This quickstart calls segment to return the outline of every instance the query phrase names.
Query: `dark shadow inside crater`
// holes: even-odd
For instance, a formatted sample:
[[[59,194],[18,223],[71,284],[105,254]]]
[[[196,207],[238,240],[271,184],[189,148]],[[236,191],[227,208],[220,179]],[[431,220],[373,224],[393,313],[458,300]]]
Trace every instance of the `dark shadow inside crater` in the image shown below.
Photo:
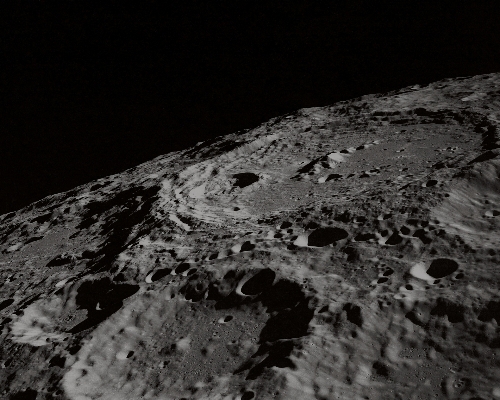
[[[9,306],[14,303],[14,299],[11,298],[0,302],[0,310],[1,310]]]
[[[439,279],[447,276],[455,272],[458,268],[458,263],[453,260],[445,258],[440,258],[432,261],[430,266],[427,271],[427,274],[436,279]]]
[[[285,221],[280,225],[280,229],[286,229],[292,227],[293,225],[292,223],[288,221]]]
[[[479,320],[483,322],[487,322],[491,320],[491,319],[495,319],[497,322],[497,324],[500,323],[500,302],[498,301],[490,301],[486,306],[486,307],[482,309],[478,317]]]
[[[394,245],[400,244],[403,240],[403,238],[396,232],[394,232],[387,240],[385,243],[385,244],[393,246]]]
[[[93,327],[102,322],[121,308],[123,304],[123,300],[135,294],[139,289],[139,285],[127,284],[117,284],[113,282],[107,277],[97,280],[83,282],[78,289],[75,300],[78,307],[87,310],[87,318],[69,330],[68,333],[78,333]]]
[[[80,224],[76,227],[78,231],[73,235],[78,235],[81,230],[93,227],[98,221],[102,221],[97,234],[105,238],[104,245],[92,254],[92,260],[88,265],[93,273],[103,270],[109,270],[117,255],[138,237],[145,232],[149,232],[156,223],[150,212],[160,190],[160,186],[144,187],[140,186],[125,190],[108,199],[91,202],[85,206]],[[134,237],[130,238],[131,232],[134,232]]]
[[[436,306],[431,310],[431,315],[436,315],[442,317],[446,315],[451,323],[458,323],[463,321],[464,319],[465,308],[461,305],[444,298],[438,298]]]
[[[10,400],[36,400],[39,393],[35,390],[29,388],[25,390],[17,393],[10,396]]]
[[[157,281],[170,274],[172,270],[169,268],[161,268],[154,272],[154,273],[151,277],[151,281],[153,282]]]
[[[246,282],[241,288],[241,292],[246,295],[251,296],[256,295],[264,291],[272,285],[276,276],[276,273],[270,269],[267,268],[260,271]]]
[[[326,182],[327,182],[331,180],[335,180],[340,179],[344,176],[340,174],[331,174],[327,176]]]
[[[251,357],[254,359],[240,367],[235,373],[249,369],[246,379],[255,379],[261,375],[266,368],[276,367],[281,368],[294,368],[295,366],[289,357],[297,344],[297,339],[308,335],[309,322],[313,319],[314,310],[310,308],[308,298],[297,283],[280,278],[274,285],[269,285],[262,292],[255,301],[260,301],[268,313],[272,315],[260,333],[259,340],[259,350]],[[264,359],[260,358],[265,355]]]
[[[331,227],[324,228],[319,228],[314,231],[309,235],[308,240],[308,245],[316,247],[323,247],[348,237],[347,231],[341,228]]]
[[[191,268],[192,265],[188,263],[180,263],[175,269],[175,273],[177,274],[181,274]]]
[[[255,354],[234,371],[234,375],[247,371],[246,379],[255,379],[271,367],[285,368],[294,366],[289,357],[300,339],[308,334],[309,324],[314,314],[314,309],[309,304],[311,297],[306,295],[298,283],[281,278],[276,281],[277,274],[269,268],[265,268],[258,271],[241,286],[241,294],[235,290],[247,273],[230,271],[221,279],[215,280],[212,273],[207,272],[193,274],[179,291],[189,300],[194,301],[208,300],[217,310],[226,310],[254,305],[263,307],[269,316],[259,335],[259,348]]]
[[[345,311],[346,312],[347,320],[351,322],[360,327],[362,326],[363,322],[362,314],[361,313],[361,309],[359,306],[349,303],[348,303],[343,307],[343,311]]]
[[[358,242],[363,241],[367,241],[372,239],[376,239],[376,235],[372,233],[360,233],[353,239]]]
[[[246,251],[250,251],[254,249],[255,247],[255,245],[248,241],[245,241],[242,245],[240,251],[242,252]]]
[[[252,173],[239,173],[233,175],[233,178],[236,178],[236,182],[232,185],[242,188],[243,188],[252,184],[258,181],[260,179],[259,178],[256,174]]]

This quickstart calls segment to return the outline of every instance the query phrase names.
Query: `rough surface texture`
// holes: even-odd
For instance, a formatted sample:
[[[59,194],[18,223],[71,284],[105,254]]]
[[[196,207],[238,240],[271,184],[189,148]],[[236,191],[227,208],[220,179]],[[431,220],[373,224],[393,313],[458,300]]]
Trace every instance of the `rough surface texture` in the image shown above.
[[[324,107],[305,109],[271,120],[247,132],[209,140],[184,151],[161,156],[138,167],[41,200],[17,212],[0,216],[0,397],[7,399],[341,399],[500,399],[500,269],[500,73],[467,78],[456,78],[379,95],[370,95]]]

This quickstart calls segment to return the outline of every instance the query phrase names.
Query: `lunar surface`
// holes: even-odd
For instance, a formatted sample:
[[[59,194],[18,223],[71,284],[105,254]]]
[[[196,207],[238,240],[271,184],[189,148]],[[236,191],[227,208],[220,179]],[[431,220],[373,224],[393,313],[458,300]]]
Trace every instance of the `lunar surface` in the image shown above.
[[[500,399],[500,73],[449,79],[423,86],[416,85],[388,93],[364,96],[329,106],[303,109],[270,120],[254,128],[202,142],[191,148],[158,157],[140,166],[43,199],[0,218],[0,397],[4,399],[160,399],[164,400],[335,399]]]

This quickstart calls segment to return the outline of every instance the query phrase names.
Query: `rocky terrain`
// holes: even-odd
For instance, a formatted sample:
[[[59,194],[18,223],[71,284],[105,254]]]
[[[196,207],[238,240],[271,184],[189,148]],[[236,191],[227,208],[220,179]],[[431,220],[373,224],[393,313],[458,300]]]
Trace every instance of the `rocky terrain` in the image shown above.
[[[162,156],[134,168],[40,200],[21,210],[0,216],[0,397],[7,399],[211,399],[238,400],[261,399],[500,399],[500,73],[453,79],[345,101],[330,106],[304,109],[272,119],[255,128],[199,143],[195,147]]]

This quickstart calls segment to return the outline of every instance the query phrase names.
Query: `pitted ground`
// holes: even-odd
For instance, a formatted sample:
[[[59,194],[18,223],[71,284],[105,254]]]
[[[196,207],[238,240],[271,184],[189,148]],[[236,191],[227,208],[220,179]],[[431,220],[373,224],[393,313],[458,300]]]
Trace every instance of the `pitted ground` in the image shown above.
[[[494,74],[462,80],[449,80],[381,95],[372,95],[328,107],[303,110],[270,121],[250,131],[217,138],[68,192],[46,198],[24,209],[1,217],[0,384],[4,398],[71,399],[203,399],[365,399],[465,399],[494,398],[499,392],[500,313],[498,227],[500,217],[498,176],[499,77]]]

